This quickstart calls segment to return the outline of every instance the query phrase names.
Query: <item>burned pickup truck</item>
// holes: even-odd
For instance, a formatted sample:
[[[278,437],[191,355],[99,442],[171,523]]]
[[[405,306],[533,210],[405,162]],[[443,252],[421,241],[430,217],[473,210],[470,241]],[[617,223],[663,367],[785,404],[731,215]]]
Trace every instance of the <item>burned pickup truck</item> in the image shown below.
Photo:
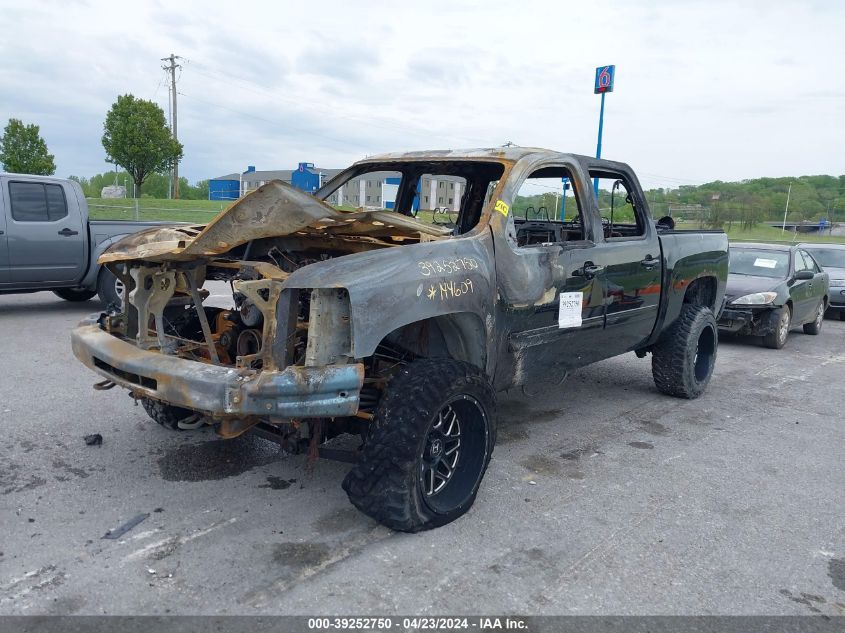
[[[510,147],[484,150],[418,152],[374,157],[354,164],[311,196],[275,180],[236,202],[207,225],[156,228],[133,235],[112,246],[100,259],[126,286],[125,304],[79,325],[72,333],[73,352],[82,362],[141,401],[153,420],[174,429],[212,423],[223,438],[233,437],[252,428],[272,429],[291,447],[305,443],[314,449],[342,433],[363,438],[356,462],[342,484],[353,505],[390,528],[412,532],[448,523],[465,513],[474,501],[495,445],[497,392],[522,385],[559,384],[569,370],[622,353],[652,354],[652,372],[658,390],[675,397],[696,398],[706,388],[714,367],[718,343],[715,317],[721,309],[728,270],[728,241],[721,231],[674,232],[670,222],[654,222],[636,177],[626,164],[537,149]],[[339,210],[326,202],[364,204],[369,180],[394,186],[386,209]],[[211,307],[204,284],[211,279],[231,284],[231,307]]]

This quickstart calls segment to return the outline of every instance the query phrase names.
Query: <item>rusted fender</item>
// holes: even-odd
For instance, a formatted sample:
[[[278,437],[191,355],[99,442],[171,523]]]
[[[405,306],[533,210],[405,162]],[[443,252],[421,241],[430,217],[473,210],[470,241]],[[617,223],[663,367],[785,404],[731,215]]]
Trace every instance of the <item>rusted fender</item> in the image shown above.
[[[355,254],[311,264],[292,273],[285,283],[285,288],[344,288],[348,291],[351,305],[352,349],[355,358],[363,358],[372,354],[383,337],[401,326],[428,318],[463,312],[468,312],[478,316],[480,323],[486,323],[492,312],[495,294],[495,267],[489,235],[485,232],[472,237],[414,244],[401,247]]]

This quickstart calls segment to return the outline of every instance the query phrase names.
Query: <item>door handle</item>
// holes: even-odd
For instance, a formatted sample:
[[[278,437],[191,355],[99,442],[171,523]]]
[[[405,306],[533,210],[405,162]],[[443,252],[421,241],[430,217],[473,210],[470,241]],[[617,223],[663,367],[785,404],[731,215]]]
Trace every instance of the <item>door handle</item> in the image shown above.
[[[587,261],[581,269],[578,269],[573,272],[576,276],[582,276],[586,279],[590,279],[594,278],[596,274],[604,270],[604,267],[596,265],[594,263]]]
[[[65,228],[60,231],[58,231],[58,234],[62,236],[69,237],[69,236],[78,235],[78,231],[75,231],[68,228]]]
[[[655,267],[659,263],[659,259],[648,256],[640,262],[643,267],[649,270]]]

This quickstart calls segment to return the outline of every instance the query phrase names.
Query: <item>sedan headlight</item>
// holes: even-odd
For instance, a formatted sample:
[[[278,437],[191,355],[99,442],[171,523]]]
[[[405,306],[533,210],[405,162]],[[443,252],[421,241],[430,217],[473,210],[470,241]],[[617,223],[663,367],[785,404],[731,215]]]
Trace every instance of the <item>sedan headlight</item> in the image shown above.
[[[760,293],[755,293],[742,296],[732,301],[732,304],[737,305],[764,305],[771,304],[777,296],[777,293],[773,292],[762,292]]]
[[[838,287],[845,286],[845,279],[831,279],[829,283],[831,287]]]

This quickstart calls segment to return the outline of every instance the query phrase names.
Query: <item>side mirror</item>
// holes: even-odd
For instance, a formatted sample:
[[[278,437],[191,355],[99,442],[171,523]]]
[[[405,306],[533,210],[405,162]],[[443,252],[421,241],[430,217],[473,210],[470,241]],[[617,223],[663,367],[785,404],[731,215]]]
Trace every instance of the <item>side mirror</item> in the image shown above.
[[[796,280],[812,280],[814,277],[814,272],[810,270],[800,270],[795,273],[794,278]]]

